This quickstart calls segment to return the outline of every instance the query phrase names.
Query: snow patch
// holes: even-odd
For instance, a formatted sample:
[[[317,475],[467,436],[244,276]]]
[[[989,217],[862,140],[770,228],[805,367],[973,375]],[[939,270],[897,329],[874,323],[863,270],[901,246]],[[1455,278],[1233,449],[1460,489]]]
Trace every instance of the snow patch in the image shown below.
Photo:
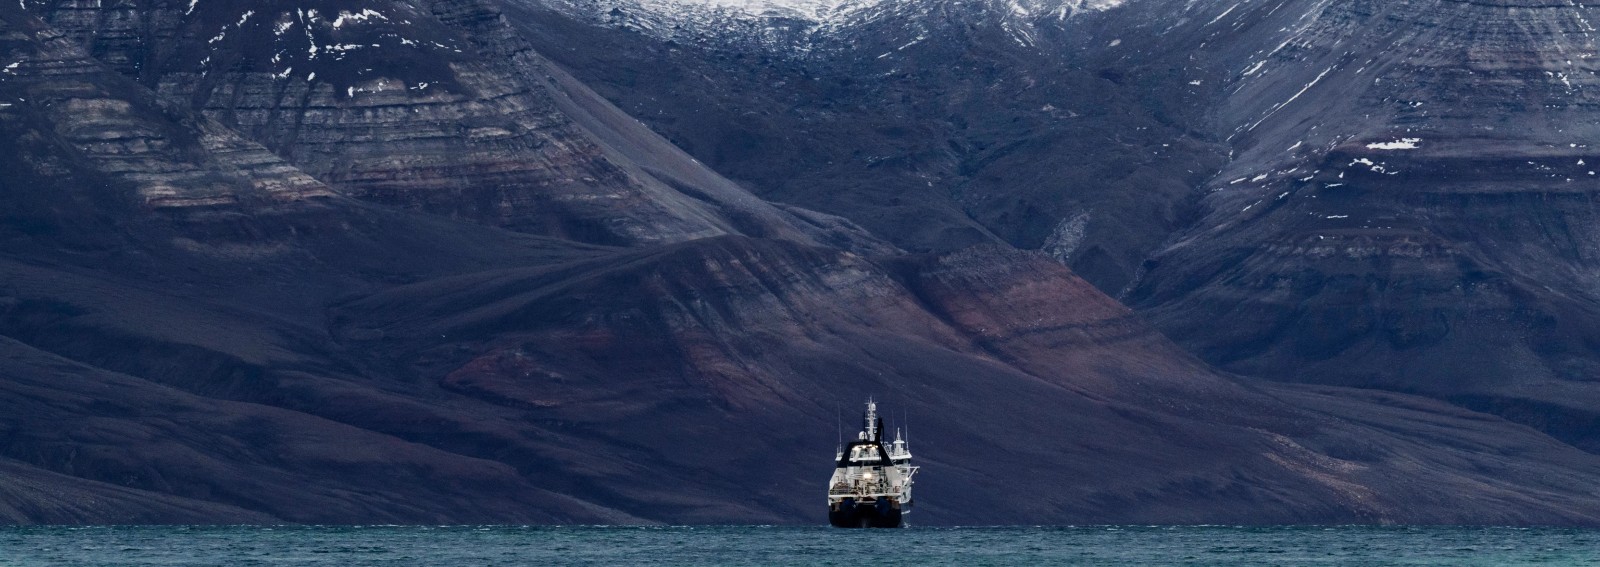
[[[1366,145],[1366,148],[1378,150],[1411,150],[1418,149],[1422,138],[1402,138],[1391,142],[1371,143]]]
[[[380,19],[388,22],[387,17],[376,11],[369,9],[364,9],[358,13],[354,13],[347,11],[341,11],[331,24],[335,28],[340,28],[345,24],[351,22],[364,22],[373,19]]]
[[[1335,69],[1335,66],[1331,66],[1319,74],[1319,75],[1288,99],[1276,105],[1272,108],[1261,118],[1256,122],[1248,127],[1246,131],[1252,131],[1261,124],[1280,110],[1292,103],[1316,85]]]
[[[1368,158],[1363,157],[1355,159],[1346,167],[1352,167],[1358,165],[1366,166],[1373,172],[1388,175],[1396,175],[1401,172],[1388,169],[1386,162],[1375,162]],[[1339,178],[1343,178],[1343,173],[1341,173]]]
[[[834,21],[849,12],[875,7],[884,0],[636,0],[637,6],[642,9],[664,15],[683,14],[682,8],[720,9],[746,18],[779,17],[797,18],[821,23]]]
[[[615,24],[617,13],[625,14],[625,28],[671,39],[681,39],[686,32],[689,37],[730,36],[744,32],[738,29],[755,29],[758,34],[789,31],[794,20],[808,25],[810,39],[800,39],[792,48],[809,52],[817,35],[832,35],[842,30],[864,26],[915,3],[890,0],[556,0],[568,10]],[[973,3],[993,12],[1007,32],[1022,46],[1035,45],[1033,31],[1042,17],[1064,20],[1080,13],[1101,12],[1122,6],[1128,0],[978,0]],[[762,35],[766,42],[776,38]]]
[[[1100,12],[1109,10],[1120,6],[1124,4],[1127,0],[1069,0],[1063,3],[1062,8],[1072,11],[1083,11]]]
[[[1224,18],[1240,6],[1240,4],[1236,3],[1207,23],[1201,27],[1209,26],[1216,23]]]

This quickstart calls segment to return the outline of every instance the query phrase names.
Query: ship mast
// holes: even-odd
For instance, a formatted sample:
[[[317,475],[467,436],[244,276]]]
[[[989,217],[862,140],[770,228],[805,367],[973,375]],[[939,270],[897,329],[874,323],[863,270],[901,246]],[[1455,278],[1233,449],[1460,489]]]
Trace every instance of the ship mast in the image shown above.
[[[867,440],[876,441],[880,441],[879,421],[876,412],[876,404],[869,397],[865,418],[865,431]]]

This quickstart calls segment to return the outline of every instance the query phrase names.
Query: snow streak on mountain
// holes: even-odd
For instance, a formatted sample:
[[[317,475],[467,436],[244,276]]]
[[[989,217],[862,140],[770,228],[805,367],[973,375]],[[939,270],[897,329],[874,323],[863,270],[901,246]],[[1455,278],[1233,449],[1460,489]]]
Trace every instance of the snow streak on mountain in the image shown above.
[[[1121,6],[1127,0],[974,0],[966,2],[900,2],[880,0],[553,0],[575,16],[676,41],[713,42],[729,46],[763,46],[768,50],[794,54],[832,46],[851,30],[886,21],[913,21],[952,9],[981,11],[999,20],[1020,45],[1032,45],[1034,22],[1066,19],[1078,14],[1104,11]]]

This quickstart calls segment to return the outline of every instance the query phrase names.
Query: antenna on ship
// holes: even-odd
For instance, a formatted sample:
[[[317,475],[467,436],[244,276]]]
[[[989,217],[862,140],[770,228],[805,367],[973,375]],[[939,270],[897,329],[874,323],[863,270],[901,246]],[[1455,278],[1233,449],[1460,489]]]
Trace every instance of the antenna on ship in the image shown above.
[[[842,453],[842,407],[836,400],[836,430],[838,437],[838,441],[836,447],[836,453]]]

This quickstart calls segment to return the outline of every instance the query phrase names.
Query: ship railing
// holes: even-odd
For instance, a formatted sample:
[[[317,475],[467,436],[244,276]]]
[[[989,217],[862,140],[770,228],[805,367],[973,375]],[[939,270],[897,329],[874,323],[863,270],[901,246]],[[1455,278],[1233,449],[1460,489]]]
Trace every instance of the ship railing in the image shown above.
[[[846,496],[862,496],[874,494],[874,492],[863,488],[843,488],[841,489],[833,489],[829,491],[829,495]]]
[[[886,484],[880,483],[875,483],[868,485],[856,486],[834,487],[829,490],[829,496],[879,497],[888,496],[900,496],[904,491],[904,487],[892,487]]]
[[[883,498],[887,497],[900,498],[904,498],[905,492],[847,492],[845,493],[830,493],[830,498],[835,497],[853,497],[859,499],[870,498]]]

